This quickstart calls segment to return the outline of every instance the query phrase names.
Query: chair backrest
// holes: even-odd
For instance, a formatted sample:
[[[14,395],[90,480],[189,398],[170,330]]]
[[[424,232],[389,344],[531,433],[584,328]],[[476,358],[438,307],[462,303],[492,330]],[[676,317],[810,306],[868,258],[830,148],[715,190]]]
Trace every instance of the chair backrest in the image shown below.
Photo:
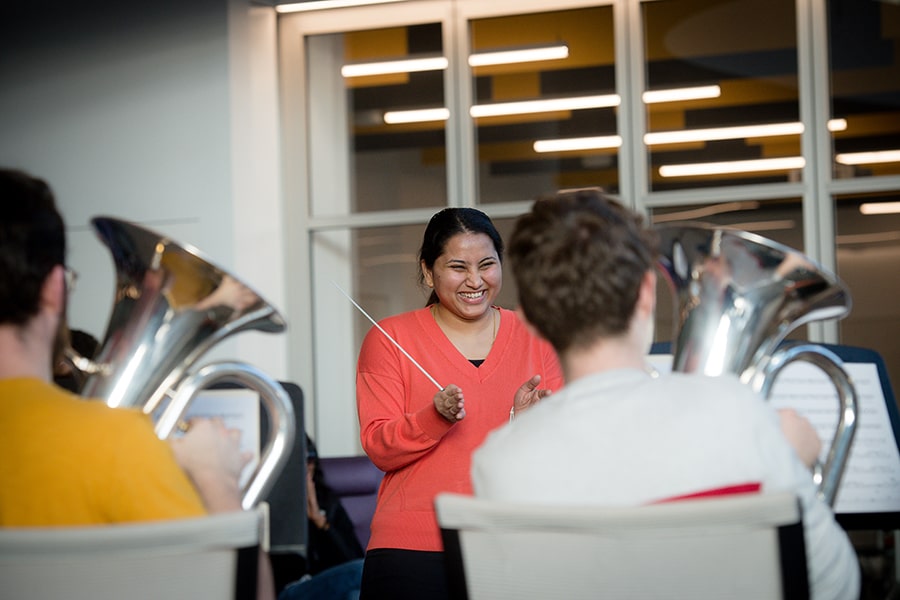
[[[262,524],[261,509],[179,520],[84,527],[0,528],[0,596],[11,599],[52,600],[63,598],[70,600],[157,600],[161,598],[200,598],[212,600],[242,600],[256,597],[259,544]]]
[[[361,456],[323,457],[318,460],[326,484],[336,493],[354,525],[357,537],[362,548],[366,549],[370,536],[370,526],[377,502],[377,494],[384,473],[377,468],[366,455]]]
[[[683,501],[637,507],[568,507],[503,503],[455,494],[440,494],[436,499],[436,509],[443,536],[451,597],[457,600],[565,598],[569,600],[602,598],[629,599],[706,598],[751,599],[808,598],[809,592],[800,504],[794,495],[778,493]]]

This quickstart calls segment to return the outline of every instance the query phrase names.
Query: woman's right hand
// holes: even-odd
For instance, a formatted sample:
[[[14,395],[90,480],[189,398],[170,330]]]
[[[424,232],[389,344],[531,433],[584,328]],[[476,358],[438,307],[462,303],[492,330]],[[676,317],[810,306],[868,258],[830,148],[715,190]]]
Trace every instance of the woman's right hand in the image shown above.
[[[822,444],[817,432],[808,419],[802,416],[792,409],[779,409],[778,414],[782,431],[790,444],[794,449],[803,463],[809,468],[813,468],[821,452]]]
[[[461,420],[465,417],[464,399],[462,391],[459,387],[451,383],[433,397],[433,402],[435,407],[439,414],[449,421],[454,422]]]

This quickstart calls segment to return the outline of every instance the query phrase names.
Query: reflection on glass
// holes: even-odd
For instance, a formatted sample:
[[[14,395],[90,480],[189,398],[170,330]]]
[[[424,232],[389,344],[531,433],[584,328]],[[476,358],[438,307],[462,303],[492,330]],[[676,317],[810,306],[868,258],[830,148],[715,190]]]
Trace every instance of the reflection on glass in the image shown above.
[[[845,127],[833,131],[833,146],[836,178],[843,178],[900,174],[900,4],[888,2],[863,2],[848,0],[832,0],[828,3],[832,106],[832,118],[843,122]]]
[[[838,275],[849,285],[854,305],[849,316],[840,322],[840,343],[878,350],[884,359],[895,388],[900,384],[900,306],[896,300],[900,295],[900,279],[896,275],[900,270],[900,212],[865,214],[860,210],[868,206],[893,207],[897,212],[900,201],[900,193],[843,195],[836,198],[837,258]]]
[[[797,64],[795,4],[778,0],[675,0],[667,2],[647,2],[642,4],[643,24],[645,33],[647,92],[654,93],[670,89],[705,90],[707,94],[668,102],[653,102],[645,95],[647,118],[646,144],[649,152],[650,189],[663,190],[799,180],[805,163],[801,156]]]
[[[751,200],[712,204],[654,208],[651,213],[651,221],[654,225],[685,222],[702,223],[733,228],[751,232],[802,252],[804,248],[801,203],[800,199],[793,199],[759,201]],[[660,271],[658,271],[656,330],[656,341],[672,341],[676,306],[668,284]],[[806,328],[802,327],[788,335],[789,339],[807,339]]]
[[[448,61],[443,55],[441,23],[419,25],[404,26],[311,37],[329,39],[329,45],[316,40],[309,44],[309,70],[314,75],[328,63],[330,71],[319,77],[311,77],[310,94],[314,95],[324,82],[333,81],[343,89],[346,105],[342,110],[334,106],[333,95],[323,100],[322,112],[341,111],[331,126],[329,119],[319,117],[314,105],[310,123],[313,139],[322,141],[316,148],[343,147],[341,139],[333,139],[346,129],[351,142],[349,156],[325,157],[312,153],[313,177],[332,177],[349,182],[348,200],[345,208],[335,209],[335,202],[317,207],[316,214],[344,214],[447,205],[445,133],[445,120],[408,123],[402,122],[388,123],[384,116],[395,111],[445,107],[444,74]],[[347,172],[333,171],[334,160],[348,162]],[[317,168],[314,163],[317,159],[327,163]]]
[[[469,25],[472,74],[474,132],[477,149],[478,198],[481,203],[528,200],[539,194],[569,187],[600,186],[614,193],[618,188],[618,148],[622,144],[617,132],[616,109],[620,101],[615,89],[614,46],[612,8],[608,6],[472,20]],[[515,62],[486,61],[487,56],[516,50],[546,53],[538,56],[516,57]]]

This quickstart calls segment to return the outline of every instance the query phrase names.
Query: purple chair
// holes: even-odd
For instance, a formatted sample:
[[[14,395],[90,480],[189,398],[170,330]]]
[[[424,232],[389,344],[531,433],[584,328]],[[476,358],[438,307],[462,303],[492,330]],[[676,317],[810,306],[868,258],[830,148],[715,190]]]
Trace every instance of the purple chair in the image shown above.
[[[375,466],[367,456],[338,457],[319,458],[319,463],[325,482],[339,497],[354,526],[356,534],[363,549],[367,547],[370,535],[370,525],[375,509],[378,490],[384,473]]]

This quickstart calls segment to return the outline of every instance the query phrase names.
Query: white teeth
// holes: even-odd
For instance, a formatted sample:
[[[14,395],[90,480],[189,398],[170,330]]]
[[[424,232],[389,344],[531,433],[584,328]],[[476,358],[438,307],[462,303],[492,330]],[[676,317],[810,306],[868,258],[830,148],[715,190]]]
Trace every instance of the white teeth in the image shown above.
[[[462,292],[459,294],[467,298],[474,299],[478,298],[484,295],[485,292],[481,291],[483,292],[471,293]]]

